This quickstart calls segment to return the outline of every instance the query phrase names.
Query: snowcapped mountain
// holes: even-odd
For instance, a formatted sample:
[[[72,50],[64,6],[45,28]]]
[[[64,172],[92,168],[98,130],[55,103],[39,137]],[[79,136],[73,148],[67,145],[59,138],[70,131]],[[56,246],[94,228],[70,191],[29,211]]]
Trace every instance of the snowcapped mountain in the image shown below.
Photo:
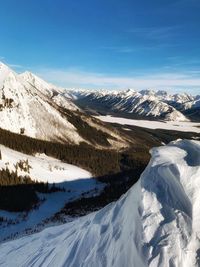
[[[29,72],[18,74],[2,63],[0,63],[0,114],[1,118],[0,123],[0,128],[39,139],[55,141],[67,142],[75,144],[82,142],[90,143],[86,136],[82,134],[82,127],[87,127],[88,131],[93,130],[100,132],[106,133],[111,143],[113,138],[119,139],[119,144],[124,142],[120,142],[120,136],[108,129],[96,120],[93,119],[81,113],[79,108],[71,101],[70,97],[64,89],[52,85],[44,81],[35,75]]]
[[[200,212],[199,208],[200,184],[200,141],[175,141],[166,146],[151,149],[152,159],[137,183],[115,203],[110,204],[101,210],[64,225],[49,228],[39,233],[0,245],[0,266],[7,266],[108,266],[138,266],[164,267],[169,266],[199,266],[200,228]]]
[[[198,106],[199,99],[187,94],[179,94],[171,95],[164,91],[144,90],[139,92],[131,89],[126,90],[128,91],[112,91],[78,90],[72,90],[68,92],[72,97],[74,96],[76,104],[82,103],[89,106],[94,107],[100,108],[102,110],[114,112],[120,112],[131,115],[136,115],[142,117],[147,117],[157,119],[162,119],[172,121],[186,121],[190,120],[190,116],[186,116],[188,112],[185,111],[189,109],[191,110]]]
[[[37,77],[27,73],[19,75],[1,63],[0,68],[1,85],[0,92],[0,112],[1,116],[0,127],[17,133],[23,133],[29,136],[48,140],[53,139],[52,132],[55,136],[55,140],[58,137],[71,141],[75,141],[79,142],[83,139],[78,134],[74,126],[65,119],[60,114],[50,101],[50,86]],[[69,108],[71,108],[70,104]]]
[[[58,87],[53,86],[55,85],[50,84],[33,74],[33,73],[27,71],[19,75],[24,81],[26,81],[32,86],[39,89],[44,95],[46,95],[52,99],[58,105],[71,110],[79,110],[79,108],[71,101],[71,97],[67,94],[65,89]]]

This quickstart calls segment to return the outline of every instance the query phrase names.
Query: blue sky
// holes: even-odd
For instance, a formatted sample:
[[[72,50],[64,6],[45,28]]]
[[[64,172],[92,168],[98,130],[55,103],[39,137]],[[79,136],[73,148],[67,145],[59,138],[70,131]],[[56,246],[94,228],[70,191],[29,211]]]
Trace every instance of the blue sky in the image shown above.
[[[8,64],[19,72],[29,70],[54,83],[65,87],[104,88],[125,88],[129,87],[138,89],[149,88],[168,89],[172,91],[190,91],[198,94],[200,86],[200,0],[194,0],[96,0],[7,0],[1,1],[0,16],[0,60]]]

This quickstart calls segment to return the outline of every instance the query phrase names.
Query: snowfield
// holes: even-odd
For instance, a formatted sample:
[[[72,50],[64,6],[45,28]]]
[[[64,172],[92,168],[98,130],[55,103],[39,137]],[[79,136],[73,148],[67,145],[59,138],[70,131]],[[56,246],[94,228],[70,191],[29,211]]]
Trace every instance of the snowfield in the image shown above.
[[[92,174],[85,170],[73,165],[65,163],[51,157],[49,157],[44,154],[37,154],[33,156],[28,155],[15,151],[0,144],[1,157],[0,162],[0,169],[5,169],[7,168],[11,171],[16,171],[16,164],[22,161],[28,160],[29,167],[29,172],[25,172],[19,168],[17,170],[18,175],[23,176],[28,175],[32,180],[36,180],[42,182],[54,183],[61,188],[65,188],[66,192],[57,192],[49,194],[38,194],[40,198],[46,200],[41,202],[40,206],[36,209],[31,210],[28,214],[24,213],[17,213],[0,210],[0,216],[8,220],[12,219],[13,223],[5,226],[0,224],[0,242],[13,236],[17,235],[21,235],[28,229],[39,230],[45,226],[44,220],[51,218],[54,214],[62,209],[66,203],[82,197],[82,194],[85,194],[85,197],[99,194],[104,187],[104,184],[99,182],[95,179],[92,178]]]
[[[24,161],[28,160],[28,164],[30,165],[29,172],[22,171],[19,167],[17,170],[18,175],[24,176],[28,175],[33,179],[31,180],[36,180],[40,182],[57,183],[62,183],[62,182],[78,180],[83,179],[87,179],[92,177],[92,174],[85,170],[73,165],[61,162],[61,161],[51,157],[49,157],[44,154],[37,154],[34,156],[27,155],[8,148],[0,144],[0,148],[2,159],[0,159],[0,169],[5,169],[6,167],[11,171],[16,171],[16,164],[21,161],[19,160]]]
[[[132,267],[153,266],[157,267],[176,266],[186,267],[191,266],[199,266],[200,262],[200,211],[199,207],[200,199],[200,142],[180,140],[158,148],[151,149],[152,158],[150,162],[137,183],[115,203],[110,204],[101,210],[67,224],[46,229],[42,232],[0,245],[0,266],[8,267],[17,266],[56,266],[79,267],[83,266],[108,267],[112,266],[119,267]]]
[[[105,116],[94,116],[97,118],[105,122],[122,124],[123,125],[128,125],[142,127],[152,129],[161,129],[178,131],[187,132],[191,132],[200,133],[200,123],[190,122],[181,122],[175,121],[177,122],[169,121],[164,122],[160,121],[138,120],[122,118],[118,117],[113,117],[109,115]]]

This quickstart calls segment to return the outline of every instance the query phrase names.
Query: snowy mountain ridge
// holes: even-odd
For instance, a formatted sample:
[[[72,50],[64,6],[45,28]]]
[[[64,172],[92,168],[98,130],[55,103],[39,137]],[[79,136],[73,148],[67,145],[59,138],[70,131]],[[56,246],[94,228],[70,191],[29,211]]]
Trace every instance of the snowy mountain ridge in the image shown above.
[[[5,103],[4,96],[8,102],[13,100],[13,94],[16,96],[21,94],[15,93],[20,87],[26,89],[26,94],[36,95],[40,92],[40,98],[44,97],[47,98],[57,106],[74,111],[81,109],[75,104],[77,100],[83,100],[86,104],[97,105],[115,112],[121,112],[129,114],[134,114],[138,116],[147,117],[171,121],[189,121],[191,116],[199,117],[200,101],[200,97],[191,95],[186,93],[171,95],[165,91],[145,90],[138,91],[131,89],[124,91],[95,90],[73,89],[67,90],[53,85],[46,82],[32,73],[27,71],[21,74],[16,73],[3,63],[0,63],[0,107],[7,105],[9,112],[3,111],[2,114],[4,118],[9,117],[12,125],[8,126],[8,122],[4,122],[0,127],[4,127],[9,130],[14,131],[19,133],[23,128],[29,128],[27,135],[34,137],[43,136],[39,138],[45,138],[45,134],[39,133],[36,133],[34,123],[37,118],[33,119],[32,121],[26,122],[28,127],[23,126],[22,121],[26,118],[31,117],[27,107],[25,113],[17,118],[16,114],[18,110],[14,111],[10,108],[14,108],[14,103]],[[27,102],[24,91],[21,95],[22,95],[26,103]],[[46,112],[50,113],[50,108],[45,106]],[[62,119],[58,119],[58,124],[63,124]],[[15,126],[13,121],[17,121],[19,127]],[[59,137],[66,139],[62,132]],[[80,142],[80,138],[77,137],[77,142]],[[46,129],[42,129],[42,132],[44,133]],[[72,137],[67,136],[68,139],[72,139]],[[21,116],[24,118],[20,121]],[[38,99],[35,104],[37,106]],[[40,103],[40,107],[44,104]],[[66,126],[70,128],[69,124]],[[48,135],[46,139],[50,138]],[[74,132],[71,128],[70,131]],[[47,102],[46,98],[44,101]],[[54,116],[58,115],[52,114]]]
[[[0,63],[0,114],[1,118],[0,123],[0,128],[8,130],[15,133],[22,134],[35,138],[43,140],[65,142],[75,144],[82,142],[91,143],[85,136],[81,135],[80,127],[88,127],[88,131],[94,129],[97,131],[106,132],[112,146],[114,142],[112,138],[119,139],[115,144],[124,146],[126,142],[121,142],[121,137],[109,130],[97,121],[81,113],[79,108],[72,102],[71,98],[63,88],[59,88],[44,81],[35,75],[29,72],[18,74],[2,63]]]
[[[97,105],[103,109],[109,109],[110,111],[127,113],[128,114],[134,114],[139,116],[155,118],[167,120],[172,121],[186,121],[191,120],[185,116],[185,111],[193,109],[200,106],[199,96],[193,96],[186,93],[178,94],[171,95],[165,91],[161,91],[147,90],[138,91],[131,89],[124,91],[111,91],[103,90],[99,91],[95,90],[85,90],[82,89],[78,90],[69,90],[68,93],[77,100],[84,101],[83,103],[88,104],[88,106]]]
[[[64,138],[73,141],[79,142],[83,139],[78,135],[74,126],[62,117],[49,101],[50,87],[46,82],[44,82],[35,76],[32,76],[32,80],[26,80],[27,73],[19,75],[10,69],[5,65],[1,63],[0,66],[0,105],[0,110],[1,118],[0,127],[7,130],[18,133],[23,133],[29,136],[48,140],[53,138],[50,127],[54,127],[53,131],[56,137]],[[68,108],[71,109],[76,109],[72,102]],[[59,129],[55,126],[59,124]],[[54,89],[56,92],[57,88]],[[68,133],[66,134],[66,129]]]
[[[137,266],[163,267],[168,266],[199,266],[200,228],[199,220],[200,216],[199,206],[200,186],[200,142],[194,141],[180,140],[158,148],[151,149],[152,158],[146,169],[141,176],[139,181],[124,195],[116,203],[112,203],[101,210],[67,224],[61,226],[49,228],[39,233],[0,245],[0,266],[7,266],[86,266]]]

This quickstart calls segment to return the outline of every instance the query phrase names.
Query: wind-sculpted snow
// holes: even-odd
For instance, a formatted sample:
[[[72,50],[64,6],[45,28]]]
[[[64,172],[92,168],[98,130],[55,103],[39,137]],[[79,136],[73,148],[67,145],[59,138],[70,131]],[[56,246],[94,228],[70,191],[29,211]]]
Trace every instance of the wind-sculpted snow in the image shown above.
[[[116,267],[169,266],[199,266],[200,236],[200,211],[199,207],[200,199],[200,142],[190,141],[177,141],[165,146],[152,149],[152,159],[137,183],[123,196],[118,201],[107,206],[103,209],[73,222],[61,226],[49,228],[39,233],[0,245],[0,266],[65,266],[70,267],[89,266]]]

